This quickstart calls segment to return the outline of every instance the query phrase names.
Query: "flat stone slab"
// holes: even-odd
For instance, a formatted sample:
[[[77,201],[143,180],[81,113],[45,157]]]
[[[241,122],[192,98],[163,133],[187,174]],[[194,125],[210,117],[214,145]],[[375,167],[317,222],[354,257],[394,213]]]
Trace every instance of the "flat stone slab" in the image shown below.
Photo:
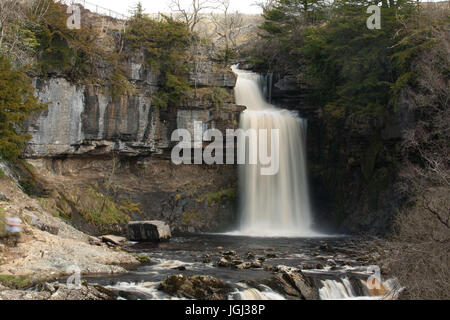
[[[119,246],[126,243],[127,241],[128,240],[124,237],[117,236],[111,235],[103,235],[105,236],[101,236],[100,239],[102,242],[109,243],[114,245]]]
[[[128,239],[131,241],[145,242],[156,241],[168,241],[171,237],[171,233],[169,225],[163,221],[155,220],[149,221],[137,221],[129,222],[127,226],[128,234]]]

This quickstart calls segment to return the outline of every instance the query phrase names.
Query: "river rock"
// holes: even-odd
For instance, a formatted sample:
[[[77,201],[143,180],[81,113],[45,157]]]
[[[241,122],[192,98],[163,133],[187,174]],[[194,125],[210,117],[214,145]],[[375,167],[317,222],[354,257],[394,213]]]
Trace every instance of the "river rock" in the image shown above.
[[[189,277],[180,273],[179,275],[172,275],[168,277],[160,284],[159,289],[173,296],[183,298],[203,300],[225,300],[232,289],[230,285],[214,277],[203,275],[196,275]]]
[[[318,295],[318,290],[314,288],[312,283],[307,279],[299,269],[283,266],[279,266],[278,268],[282,275],[282,278],[301,293],[302,298],[308,300],[318,300],[319,296]]]
[[[248,269],[250,269],[252,267],[252,263],[250,262],[245,262],[232,266],[235,268],[239,270]]]
[[[261,261],[257,260],[253,260],[251,263],[251,267],[254,268],[262,268],[262,264]]]
[[[228,267],[230,264],[230,262],[226,259],[223,257],[219,259],[217,263],[217,266],[222,267]]]
[[[119,246],[125,244],[127,241],[128,240],[124,237],[117,236],[111,235],[105,235],[100,237],[101,241],[105,243],[110,244],[117,246]]]
[[[282,275],[277,275],[269,279],[264,280],[264,284],[271,288],[273,290],[282,294],[290,297],[296,299],[301,299],[302,297],[300,292],[295,288],[287,281],[283,277]]]
[[[132,241],[168,241],[171,237],[171,233],[169,225],[162,221],[156,220],[150,221],[135,221],[128,223],[128,239]]]
[[[236,256],[237,254],[237,252],[233,250],[229,250],[224,252],[221,254],[224,256]]]

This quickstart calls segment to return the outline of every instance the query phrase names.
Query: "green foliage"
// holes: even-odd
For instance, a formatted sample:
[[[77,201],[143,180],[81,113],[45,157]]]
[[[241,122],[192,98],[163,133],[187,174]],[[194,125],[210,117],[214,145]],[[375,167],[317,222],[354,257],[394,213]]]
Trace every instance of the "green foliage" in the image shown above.
[[[277,0],[270,8],[263,13],[264,22],[259,28],[260,43],[251,54],[251,62],[256,64],[256,68],[268,71],[285,72],[296,74],[301,74],[301,49],[303,42],[302,32],[307,26],[316,25],[322,23],[326,16],[326,10],[325,1],[321,0]]]
[[[22,128],[23,122],[29,114],[45,106],[40,104],[34,94],[34,89],[31,84],[31,81],[23,71],[17,70],[13,70],[11,64],[4,56],[0,56],[0,154],[2,158],[15,161],[22,152],[25,142],[32,137],[27,134],[21,133],[20,130]]]
[[[129,223],[130,217],[127,213],[134,212],[139,207],[131,207],[125,203],[122,205],[122,209],[125,208],[127,212],[122,211],[117,204],[107,197],[89,186],[88,188],[71,190],[71,192],[66,192],[64,195],[64,200],[70,204],[70,207],[75,208],[78,213],[82,216],[85,221],[100,227],[105,227]]]
[[[312,83],[316,86],[315,101],[320,104],[332,104],[338,108],[344,107],[348,113],[359,112],[370,114],[374,112],[382,112],[388,108],[391,97],[391,87],[399,76],[391,62],[391,57],[395,52],[395,46],[398,40],[394,36],[400,28],[399,14],[410,13],[413,7],[404,2],[400,8],[394,5],[387,7],[383,6],[381,12],[382,29],[378,30],[369,30],[366,26],[366,20],[368,16],[365,10],[372,2],[336,1],[335,16],[323,27],[312,27],[307,29],[304,35],[306,41],[302,50],[306,62],[307,72]]]
[[[7,287],[15,289],[23,289],[28,288],[32,286],[34,282],[31,275],[18,275],[20,276],[12,275],[0,275],[0,284]]]
[[[143,52],[146,60],[146,64],[150,67],[152,71],[159,75],[160,83],[162,89],[156,93],[153,97],[155,104],[164,108],[170,105],[177,105],[190,88],[187,82],[188,66],[186,59],[188,46],[190,41],[190,36],[184,23],[179,22],[164,16],[162,21],[157,21],[147,17],[137,12],[129,22],[129,26],[125,36],[126,42],[133,52]]]
[[[100,33],[93,28],[82,24],[80,29],[69,29],[67,26],[67,17],[66,8],[58,2],[54,0],[43,0],[48,8],[43,15],[35,15],[30,12],[24,25],[23,32],[26,36],[28,46],[34,49],[37,60],[37,65],[39,73],[45,76],[49,74],[59,73],[65,75],[69,80],[76,81],[86,81],[99,78],[97,66],[102,59],[105,64],[109,64],[113,65],[117,57],[117,53],[111,52],[100,46],[98,40]]]
[[[209,206],[211,206],[215,204],[220,205],[224,199],[235,199],[237,196],[237,189],[235,188],[230,188],[228,189],[220,190],[216,192],[208,193],[203,195],[199,198],[196,200],[199,202],[207,201]]]

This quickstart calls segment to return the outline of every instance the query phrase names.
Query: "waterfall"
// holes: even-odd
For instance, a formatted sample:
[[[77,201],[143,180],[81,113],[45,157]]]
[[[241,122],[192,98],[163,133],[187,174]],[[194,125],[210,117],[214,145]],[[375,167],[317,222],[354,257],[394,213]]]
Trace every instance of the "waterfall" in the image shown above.
[[[261,87],[261,77],[257,74],[233,68],[238,77],[235,89],[236,104],[248,107],[241,115],[240,123],[241,129],[267,129],[269,137],[271,129],[279,129],[279,172],[274,175],[260,175],[261,164],[247,164],[239,166],[240,203],[240,228],[235,234],[259,236],[287,236],[308,237],[318,235],[311,229],[312,219],[308,192],[305,148],[306,140],[306,121],[298,117],[296,113],[283,109],[279,109],[265,101]]]

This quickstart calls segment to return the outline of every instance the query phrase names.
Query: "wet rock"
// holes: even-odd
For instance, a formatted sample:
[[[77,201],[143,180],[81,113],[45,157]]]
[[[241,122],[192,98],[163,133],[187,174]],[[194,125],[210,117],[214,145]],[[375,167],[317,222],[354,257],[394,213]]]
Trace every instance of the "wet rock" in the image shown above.
[[[243,261],[239,259],[235,259],[231,261],[232,265],[238,265],[243,263]]]
[[[65,284],[55,283],[43,283],[38,286],[29,290],[18,290],[5,288],[0,290],[0,299],[3,300],[114,300],[118,297],[113,292],[99,285],[90,285],[86,283],[81,284],[79,287],[69,287]]]
[[[177,270],[184,271],[186,270],[186,267],[183,265],[181,266],[179,266],[171,269]]]
[[[251,260],[255,259],[255,254],[252,252],[248,252],[245,257],[247,258],[245,259]]]
[[[270,265],[264,265],[264,271],[271,272],[275,271],[274,270],[274,266]]]
[[[307,279],[299,269],[282,266],[278,267],[282,274],[283,279],[287,281],[292,287],[296,289],[300,292],[303,299],[310,300],[316,300],[319,298],[318,294],[318,290],[314,288],[313,283]]]
[[[169,225],[162,221],[156,220],[150,221],[135,221],[128,223],[128,239],[132,241],[165,241],[171,239],[171,233]]]
[[[128,240],[124,237],[117,236],[111,235],[104,235],[106,236],[101,236],[100,239],[103,242],[109,245],[111,244],[115,246],[120,246],[126,243],[127,241]]]
[[[251,263],[251,268],[262,268],[262,264],[261,261],[257,260],[253,260]]]
[[[203,257],[203,263],[210,263],[211,261],[211,257],[207,254],[206,253]]]
[[[233,266],[235,268],[239,270],[250,269],[252,267],[252,263],[248,262],[244,262]]]
[[[278,256],[274,253],[266,253],[266,257],[269,258],[275,258]]]
[[[301,293],[296,289],[280,275],[278,275],[274,277],[269,279],[263,280],[264,284],[271,288],[273,290],[282,294],[299,299],[301,298]]]
[[[226,267],[230,266],[230,262],[226,259],[222,257],[222,258],[219,259],[217,263],[217,266],[222,267]]]
[[[233,250],[230,250],[222,252],[222,255],[225,256],[236,256],[237,254],[237,252]]]
[[[223,300],[227,299],[227,295],[233,290],[230,285],[214,277],[202,275],[196,275],[189,277],[185,275],[172,275],[168,277],[160,284],[159,289],[173,296],[183,298],[203,300]]]
[[[55,285],[56,291],[51,296],[48,300],[115,300],[116,296],[113,292],[99,285],[91,285],[84,283],[78,288],[69,288],[66,284],[61,284]]]

